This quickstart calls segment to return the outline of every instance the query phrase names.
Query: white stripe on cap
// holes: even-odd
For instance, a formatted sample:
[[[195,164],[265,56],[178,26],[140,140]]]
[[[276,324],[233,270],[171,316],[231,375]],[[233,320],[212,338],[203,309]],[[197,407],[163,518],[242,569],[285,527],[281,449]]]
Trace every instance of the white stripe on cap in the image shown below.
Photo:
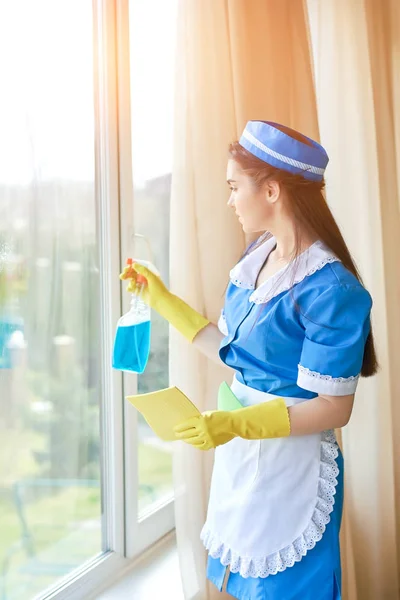
[[[307,170],[319,175],[323,175],[325,170],[325,169],[313,166],[290,158],[274,151],[266,146],[256,138],[246,128],[242,135],[251,143],[257,147],[264,152],[285,163],[289,164],[302,170]]]

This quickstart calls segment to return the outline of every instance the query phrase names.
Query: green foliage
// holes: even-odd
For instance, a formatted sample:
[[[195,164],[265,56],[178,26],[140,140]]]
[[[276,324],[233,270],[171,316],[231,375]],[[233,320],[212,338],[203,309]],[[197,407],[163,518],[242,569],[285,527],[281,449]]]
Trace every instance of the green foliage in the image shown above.
[[[62,376],[46,373],[32,373],[30,379],[30,384],[34,397],[46,402],[49,409],[45,417],[41,414],[37,417],[31,417],[32,421],[31,426],[45,435],[46,441],[46,446],[44,450],[35,454],[36,460],[41,466],[40,477],[61,478],[83,478],[98,479],[100,474],[99,467],[99,445],[100,433],[98,393],[96,388],[88,389],[81,369],[76,367]]]

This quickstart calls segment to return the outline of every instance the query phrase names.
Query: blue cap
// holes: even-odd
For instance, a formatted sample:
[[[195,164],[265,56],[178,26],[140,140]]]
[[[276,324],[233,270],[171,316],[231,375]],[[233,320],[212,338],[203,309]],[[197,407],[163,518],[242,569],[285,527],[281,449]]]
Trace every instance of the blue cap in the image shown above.
[[[249,121],[246,126],[239,141],[240,145],[259,159],[275,167],[314,181],[322,181],[329,158],[324,148],[312,139],[300,134],[310,145],[290,137],[290,132],[297,133],[289,128],[272,122],[256,121]],[[278,127],[283,127],[287,134]]]

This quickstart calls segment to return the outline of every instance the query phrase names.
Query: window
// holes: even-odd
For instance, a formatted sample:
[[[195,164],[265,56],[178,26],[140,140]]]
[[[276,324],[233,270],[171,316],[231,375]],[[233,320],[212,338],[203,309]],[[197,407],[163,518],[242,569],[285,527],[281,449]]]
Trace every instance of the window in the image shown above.
[[[93,92],[93,16],[91,0],[78,0],[54,3],[50,0],[37,1],[2,3],[0,21],[1,87],[9,92],[0,98],[0,229],[2,293],[0,319],[0,422],[2,442],[0,466],[0,572],[2,599],[28,599],[108,548],[102,529],[105,507],[101,502],[100,382],[102,366],[99,354],[99,239],[96,222]]]
[[[158,442],[123,397],[128,394],[168,386],[168,326],[153,314],[152,354],[146,372],[138,378],[112,371],[110,360],[115,324],[129,301],[117,277],[125,256],[148,251],[168,284],[169,206],[172,153],[173,38],[176,1],[108,0],[18,0],[0,3],[0,80],[7,93],[0,96],[0,394],[0,597],[4,600],[27,600],[36,595],[57,599],[67,590],[69,598],[86,598],[103,581],[127,566],[128,560],[173,527],[171,448]],[[162,38],[165,51],[150,56],[151,41],[157,49]],[[148,142],[157,138],[156,148]]]

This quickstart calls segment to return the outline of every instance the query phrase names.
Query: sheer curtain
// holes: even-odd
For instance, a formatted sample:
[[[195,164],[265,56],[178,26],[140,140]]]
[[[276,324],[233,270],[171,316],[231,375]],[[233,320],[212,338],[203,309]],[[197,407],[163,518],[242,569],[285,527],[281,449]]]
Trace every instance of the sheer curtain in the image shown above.
[[[351,600],[399,599],[398,579],[400,436],[395,424],[399,422],[400,410],[398,400],[400,394],[399,371],[400,322],[398,316],[400,292],[400,250],[398,242],[400,231],[399,198],[400,166],[400,114],[398,109],[400,97],[400,5],[395,1],[375,2],[371,0],[348,2],[344,0],[310,0],[308,4],[315,71],[316,91],[321,138],[329,152],[331,160],[327,173],[327,197],[374,300],[373,319],[381,369],[376,377],[361,381],[351,422],[343,431],[343,441],[346,463],[346,511],[342,560],[345,578],[345,599]]]
[[[228,193],[225,177],[228,144],[239,136],[248,119],[269,119],[283,122],[318,139],[318,128],[306,24],[302,3],[288,0],[230,0],[181,0],[179,7],[176,92],[175,149],[172,183],[171,218],[171,288],[215,323],[218,319],[230,268],[234,265],[244,247],[244,235],[226,204]],[[175,459],[176,515],[178,545],[185,597],[189,600],[202,600],[221,597],[205,578],[206,555],[198,537],[205,518],[213,453],[202,453],[181,444],[177,449]],[[171,339],[171,384],[177,384],[203,410],[215,408],[218,385],[224,379],[231,381],[231,372],[203,358],[183,340],[172,332]]]

